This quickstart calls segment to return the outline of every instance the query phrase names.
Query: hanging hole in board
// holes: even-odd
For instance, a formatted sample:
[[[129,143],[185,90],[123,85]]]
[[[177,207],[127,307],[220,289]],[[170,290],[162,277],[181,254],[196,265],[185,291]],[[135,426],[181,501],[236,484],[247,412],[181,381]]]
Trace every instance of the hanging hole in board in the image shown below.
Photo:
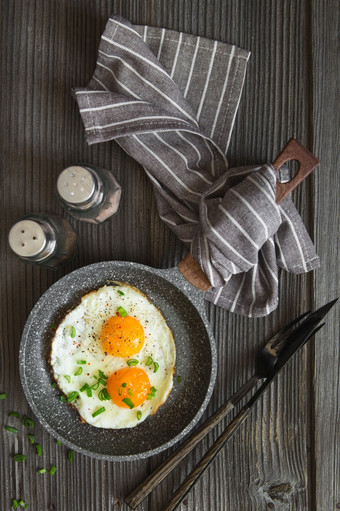
[[[281,167],[278,172],[278,181],[282,183],[285,183],[289,181],[294,178],[294,177],[297,173],[299,169],[300,164],[298,160],[293,159],[284,163]]]

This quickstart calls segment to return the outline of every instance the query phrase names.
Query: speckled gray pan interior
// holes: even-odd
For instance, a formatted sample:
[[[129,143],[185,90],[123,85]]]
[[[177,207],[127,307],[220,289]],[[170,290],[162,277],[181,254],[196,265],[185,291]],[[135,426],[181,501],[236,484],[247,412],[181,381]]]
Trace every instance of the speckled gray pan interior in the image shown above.
[[[210,326],[206,318],[202,293],[187,282],[177,269],[158,270],[134,263],[113,261],[94,264],[81,268],[65,276],[48,289],[34,307],[25,325],[20,348],[20,375],[24,391],[31,408],[45,428],[58,439],[71,448],[90,456],[113,461],[140,459],[158,453],[174,444],[187,434],[199,420],[210,399],[216,375],[216,349]],[[48,362],[52,332],[50,325],[58,321],[67,311],[78,303],[81,296],[106,284],[113,280],[128,282],[143,291],[163,313],[174,335],[176,346],[176,368],[173,389],[168,400],[157,412],[135,428],[116,430],[96,428],[80,421],[77,411],[59,400],[59,390],[51,387],[52,379]],[[181,376],[181,382],[177,383],[177,376]]]

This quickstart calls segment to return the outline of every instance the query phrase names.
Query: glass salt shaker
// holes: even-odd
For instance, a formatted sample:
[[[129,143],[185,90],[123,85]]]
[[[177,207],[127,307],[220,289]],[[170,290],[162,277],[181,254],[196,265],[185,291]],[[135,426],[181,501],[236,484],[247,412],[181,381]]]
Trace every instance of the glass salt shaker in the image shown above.
[[[57,183],[57,195],[61,203],[71,216],[79,220],[92,223],[99,224],[118,212],[122,191],[121,187],[112,174],[107,170],[88,164],[80,164],[68,167],[62,171],[59,175]]]
[[[21,218],[11,227],[8,240],[11,249],[21,260],[56,270],[60,268],[65,264],[72,259],[75,252],[77,235],[67,220],[61,216],[42,214],[30,214]]]

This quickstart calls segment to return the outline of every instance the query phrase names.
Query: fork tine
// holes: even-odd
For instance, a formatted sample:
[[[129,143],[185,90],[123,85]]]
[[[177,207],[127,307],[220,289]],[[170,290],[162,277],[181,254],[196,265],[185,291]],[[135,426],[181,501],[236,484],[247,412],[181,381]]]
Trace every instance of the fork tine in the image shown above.
[[[339,299],[335,299],[328,303],[311,313],[307,315],[306,319],[294,330],[287,336],[280,352],[280,358],[282,354],[283,359],[295,352],[299,347],[304,345],[307,340],[318,331],[317,325],[324,317],[329,311],[337,301]]]
[[[302,319],[306,317],[310,312],[311,311],[307,311],[302,314],[287,324],[272,337],[271,341],[271,349],[276,348],[278,348],[278,345],[282,343],[287,339],[288,335],[288,330],[295,325]]]

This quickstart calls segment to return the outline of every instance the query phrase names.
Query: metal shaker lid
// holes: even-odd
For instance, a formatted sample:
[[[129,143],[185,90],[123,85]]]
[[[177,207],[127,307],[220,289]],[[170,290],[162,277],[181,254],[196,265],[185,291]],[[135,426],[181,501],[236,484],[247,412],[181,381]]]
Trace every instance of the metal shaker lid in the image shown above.
[[[34,257],[41,253],[44,249],[47,242],[46,235],[41,225],[36,221],[25,219],[27,220],[22,220],[13,225],[9,233],[9,244],[11,248],[18,256],[25,257]]]
[[[80,204],[89,200],[92,196],[94,194],[96,181],[92,173],[87,168],[80,166],[70,166],[63,170],[58,177],[57,188],[58,193],[63,200],[71,204]]]

